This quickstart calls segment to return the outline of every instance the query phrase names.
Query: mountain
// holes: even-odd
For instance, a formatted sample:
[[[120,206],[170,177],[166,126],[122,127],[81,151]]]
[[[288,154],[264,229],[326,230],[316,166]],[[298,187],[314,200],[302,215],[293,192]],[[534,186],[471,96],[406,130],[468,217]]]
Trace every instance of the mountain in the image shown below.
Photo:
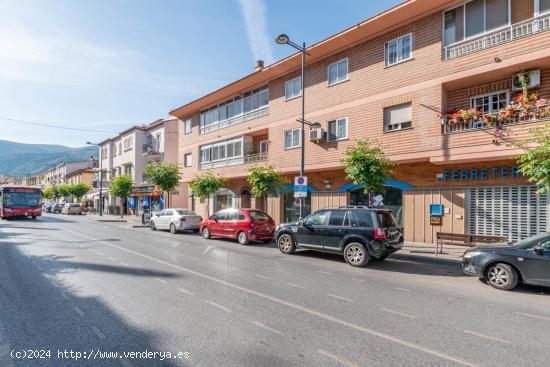
[[[25,176],[43,172],[56,165],[65,162],[89,159],[93,155],[97,160],[98,156],[98,147],[94,146],[87,146],[79,148],[72,148],[60,145],[40,144],[26,144],[0,140],[0,175],[13,176]]]

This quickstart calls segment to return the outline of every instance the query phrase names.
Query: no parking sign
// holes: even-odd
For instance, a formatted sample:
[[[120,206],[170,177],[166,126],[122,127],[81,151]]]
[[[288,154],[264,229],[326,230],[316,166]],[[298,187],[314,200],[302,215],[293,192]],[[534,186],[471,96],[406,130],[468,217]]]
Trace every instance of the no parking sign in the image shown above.
[[[307,177],[305,176],[297,176],[296,178],[295,176],[294,191],[294,197],[296,198],[300,198],[307,197]]]

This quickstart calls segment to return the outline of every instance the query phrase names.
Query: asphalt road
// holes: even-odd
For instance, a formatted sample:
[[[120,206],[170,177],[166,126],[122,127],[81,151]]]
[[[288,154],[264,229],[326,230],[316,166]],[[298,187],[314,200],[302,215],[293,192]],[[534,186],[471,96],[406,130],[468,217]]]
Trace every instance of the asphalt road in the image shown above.
[[[35,220],[0,221],[0,366],[349,366],[548,366],[550,359],[550,295],[550,289],[525,287],[513,292],[496,291],[474,278],[463,276],[459,269],[393,259],[373,263],[363,270],[350,267],[338,256],[305,252],[292,256],[282,255],[273,245],[255,244],[246,247],[227,240],[205,240],[194,234],[178,234],[131,227],[123,223],[99,223],[91,217],[73,217],[50,215]]]

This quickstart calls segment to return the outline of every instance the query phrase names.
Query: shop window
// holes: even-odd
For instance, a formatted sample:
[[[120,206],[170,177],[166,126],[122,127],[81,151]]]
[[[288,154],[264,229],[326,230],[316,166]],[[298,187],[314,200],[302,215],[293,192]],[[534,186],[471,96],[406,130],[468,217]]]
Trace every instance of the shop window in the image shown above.
[[[384,131],[387,132],[409,128],[412,126],[412,103],[406,103],[402,104],[384,108]]]

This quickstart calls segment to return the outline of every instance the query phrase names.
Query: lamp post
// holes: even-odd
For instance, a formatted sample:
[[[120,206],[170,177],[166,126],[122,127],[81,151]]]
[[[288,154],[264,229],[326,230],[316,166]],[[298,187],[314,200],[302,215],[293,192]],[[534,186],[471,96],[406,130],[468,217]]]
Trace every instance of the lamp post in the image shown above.
[[[306,45],[304,41],[301,46],[297,44],[290,40],[289,36],[285,34],[280,34],[276,39],[277,44],[286,44],[296,49],[301,52],[301,131],[301,155],[300,176],[304,176],[305,164],[305,133],[305,87],[305,67]],[[300,197],[299,215],[301,220],[303,217],[304,197]]]
[[[92,143],[88,141],[88,142],[85,143],[88,145],[93,145],[98,146],[100,150],[99,155],[100,173],[99,182],[100,180],[99,187],[99,215],[102,216],[103,212],[103,195],[102,197],[103,182],[102,157],[101,146],[97,144]]]

